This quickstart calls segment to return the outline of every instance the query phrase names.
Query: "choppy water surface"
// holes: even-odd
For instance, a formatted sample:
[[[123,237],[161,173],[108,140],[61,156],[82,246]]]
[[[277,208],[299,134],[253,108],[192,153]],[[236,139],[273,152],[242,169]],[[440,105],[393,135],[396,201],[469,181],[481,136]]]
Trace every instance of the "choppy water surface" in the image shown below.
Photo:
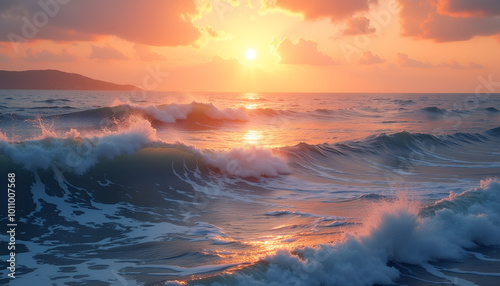
[[[252,93],[196,94],[152,93],[139,96],[115,92],[49,91],[0,91],[0,174],[16,172],[18,234],[16,253],[18,279],[0,281],[14,285],[154,285],[185,283],[195,285],[358,285],[388,284],[425,285],[495,285],[499,279],[500,209],[500,96],[465,94],[259,94]],[[7,236],[2,232],[2,249],[7,249]],[[5,226],[8,220],[3,215],[0,223]]]

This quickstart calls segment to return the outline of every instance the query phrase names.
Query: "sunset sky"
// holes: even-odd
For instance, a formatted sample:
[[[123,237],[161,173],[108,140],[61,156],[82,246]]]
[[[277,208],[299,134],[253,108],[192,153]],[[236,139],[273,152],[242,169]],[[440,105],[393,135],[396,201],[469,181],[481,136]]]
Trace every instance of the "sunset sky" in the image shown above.
[[[100,1],[52,0],[31,1],[25,0],[0,1],[0,70],[56,69],[122,84],[129,83],[148,90],[183,91],[299,92],[458,92],[473,93],[479,82],[478,77],[491,77],[500,83],[500,1],[494,0],[265,0],[149,0],[145,1],[117,0]]]

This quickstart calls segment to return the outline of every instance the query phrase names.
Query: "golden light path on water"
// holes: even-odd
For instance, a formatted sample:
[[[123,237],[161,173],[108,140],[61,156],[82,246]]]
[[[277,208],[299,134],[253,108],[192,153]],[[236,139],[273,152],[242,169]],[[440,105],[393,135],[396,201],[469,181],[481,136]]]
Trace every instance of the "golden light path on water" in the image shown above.
[[[219,246],[212,245],[206,249],[204,254],[211,255],[215,254],[221,259],[219,263],[224,264],[240,264],[222,271],[226,274],[231,274],[260,262],[282,250],[286,250],[293,254],[295,249],[307,247],[321,247],[338,243],[344,239],[345,233],[355,234],[359,231],[363,232],[361,223],[374,206],[369,202],[361,202],[346,201],[336,203],[333,209],[331,204],[319,201],[299,201],[301,211],[313,213],[317,208],[327,212],[326,217],[305,217],[298,214],[280,216],[278,220],[274,217],[255,217],[243,222],[238,222],[238,214],[230,215],[235,210],[227,205],[218,211],[222,213],[229,212],[225,215],[232,218],[232,226],[236,229],[252,228],[257,224],[258,232],[242,233],[238,234],[243,237],[236,240],[230,237],[238,236],[228,231],[227,237],[217,238],[224,242]],[[330,228],[330,224],[337,222],[336,217],[344,219],[345,225]],[[244,246],[242,250],[229,246],[234,242]],[[196,280],[209,277],[215,274],[200,275]],[[294,204],[298,202],[288,201],[284,203]],[[190,281],[190,278],[180,280]],[[279,196],[279,192],[273,195]],[[224,203],[216,206],[224,206]]]
[[[221,260],[217,263],[224,264],[241,263],[241,266],[228,269],[225,273],[230,273],[260,261],[279,250],[284,249],[292,251],[297,248],[310,247],[326,244],[334,244],[342,240],[346,232],[355,235],[358,231],[362,232],[362,221],[370,213],[371,203],[362,201],[328,202],[307,198],[302,200],[278,201],[293,213],[266,217],[262,214],[273,213],[277,208],[263,207],[256,212],[241,214],[248,210],[222,202],[214,202],[212,208],[225,217],[213,218],[228,236],[216,238],[221,244],[207,246],[205,255],[216,254]],[[270,149],[275,156],[281,157],[280,147],[293,146],[305,141],[308,145],[327,143],[332,143],[365,138],[376,133],[388,132],[385,125],[374,114],[372,120],[367,120],[360,126],[359,117],[342,116],[341,112],[355,111],[363,115],[365,111],[357,106],[342,106],[341,101],[335,106],[317,103],[309,106],[291,106],[285,97],[277,106],[275,100],[270,100],[258,93],[244,93],[218,101],[215,105],[219,109],[241,110],[248,116],[248,120],[228,121],[222,126],[211,127],[207,122],[207,136],[193,144],[202,149],[219,150],[258,148]],[[403,121],[390,124],[392,128],[400,131],[410,128]],[[346,218],[338,220],[312,216],[308,217],[299,213],[318,214],[328,216]],[[274,189],[269,193],[278,198],[285,190]],[[197,138],[206,131],[202,129],[195,132]],[[303,174],[290,174],[289,177],[298,177]],[[182,138],[182,142],[189,142],[190,138]],[[265,194],[260,194],[262,200],[266,200]]]
[[[375,133],[391,133],[413,129],[404,118],[388,122],[375,120],[366,120],[360,130],[359,116],[374,117],[370,110],[352,103],[349,97],[342,98],[337,96],[324,102],[321,96],[295,94],[291,95],[285,94],[272,95],[250,92],[248,93],[236,93],[205,95],[201,97],[191,96],[183,103],[188,104],[195,102],[210,104],[222,111],[228,109],[239,116],[237,120],[226,120],[222,123],[218,120],[201,120],[198,125],[193,125],[191,130],[186,129],[181,122],[180,132],[175,132],[176,123],[168,131],[162,130],[165,135],[161,138],[171,142],[173,136],[176,141],[184,142],[202,149],[219,150],[228,150],[234,148],[247,148],[252,146],[264,148],[276,148],[295,145],[304,142],[310,145],[327,143],[331,144],[345,141],[363,139]],[[397,110],[384,112],[384,116],[391,116],[392,112],[400,112]],[[351,117],[351,112],[359,115]],[[369,108],[378,108],[370,105]]]

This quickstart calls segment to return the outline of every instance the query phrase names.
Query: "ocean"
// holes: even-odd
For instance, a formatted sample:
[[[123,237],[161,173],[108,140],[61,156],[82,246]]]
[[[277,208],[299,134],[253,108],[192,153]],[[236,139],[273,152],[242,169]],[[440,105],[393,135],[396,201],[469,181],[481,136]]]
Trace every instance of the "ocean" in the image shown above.
[[[0,90],[0,174],[3,178],[0,252],[3,263],[0,284],[7,285],[500,285],[500,94],[338,94],[304,93],[199,93]]]

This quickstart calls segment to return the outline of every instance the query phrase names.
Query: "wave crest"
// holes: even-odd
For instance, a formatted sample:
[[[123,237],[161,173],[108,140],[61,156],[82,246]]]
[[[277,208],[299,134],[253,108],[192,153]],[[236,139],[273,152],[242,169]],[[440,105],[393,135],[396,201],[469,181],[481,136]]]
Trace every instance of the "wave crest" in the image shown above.
[[[444,200],[454,203],[470,196],[484,196],[489,199],[472,201],[460,212],[455,212],[449,209],[440,209],[431,217],[420,217],[419,206],[402,195],[395,202],[384,202],[375,208],[373,214],[366,222],[359,235],[346,235],[343,240],[335,244],[326,244],[315,247],[298,248],[293,251],[281,250],[264,258],[268,264],[264,269],[256,267],[252,270],[234,274],[237,279],[236,285],[357,285],[392,284],[400,275],[399,270],[391,266],[389,262],[397,262],[421,265],[439,259],[454,259],[462,257],[468,248],[473,248],[479,245],[500,245],[500,183],[496,180],[491,179],[481,182],[481,186]],[[436,204],[441,205],[443,201]]]
[[[226,152],[216,152],[206,157],[209,164],[216,167],[222,171],[232,175],[245,178],[250,177],[256,178],[261,177],[275,177],[281,174],[290,174],[290,171],[284,160],[276,156],[269,150],[253,146],[247,149],[236,148]]]
[[[100,157],[112,158],[124,154],[130,155],[136,152],[149,143],[157,141],[156,131],[147,120],[137,120],[132,123],[127,130],[116,132],[108,132],[98,136],[87,138],[75,137],[80,135],[79,132],[73,129],[65,134],[64,138],[58,138],[55,132],[45,130],[40,140],[31,140],[20,143],[0,141],[0,151],[12,159],[14,163],[18,164],[29,170],[43,169],[47,169],[55,163],[63,164],[65,166],[71,167],[76,174],[81,174],[97,163]]]

